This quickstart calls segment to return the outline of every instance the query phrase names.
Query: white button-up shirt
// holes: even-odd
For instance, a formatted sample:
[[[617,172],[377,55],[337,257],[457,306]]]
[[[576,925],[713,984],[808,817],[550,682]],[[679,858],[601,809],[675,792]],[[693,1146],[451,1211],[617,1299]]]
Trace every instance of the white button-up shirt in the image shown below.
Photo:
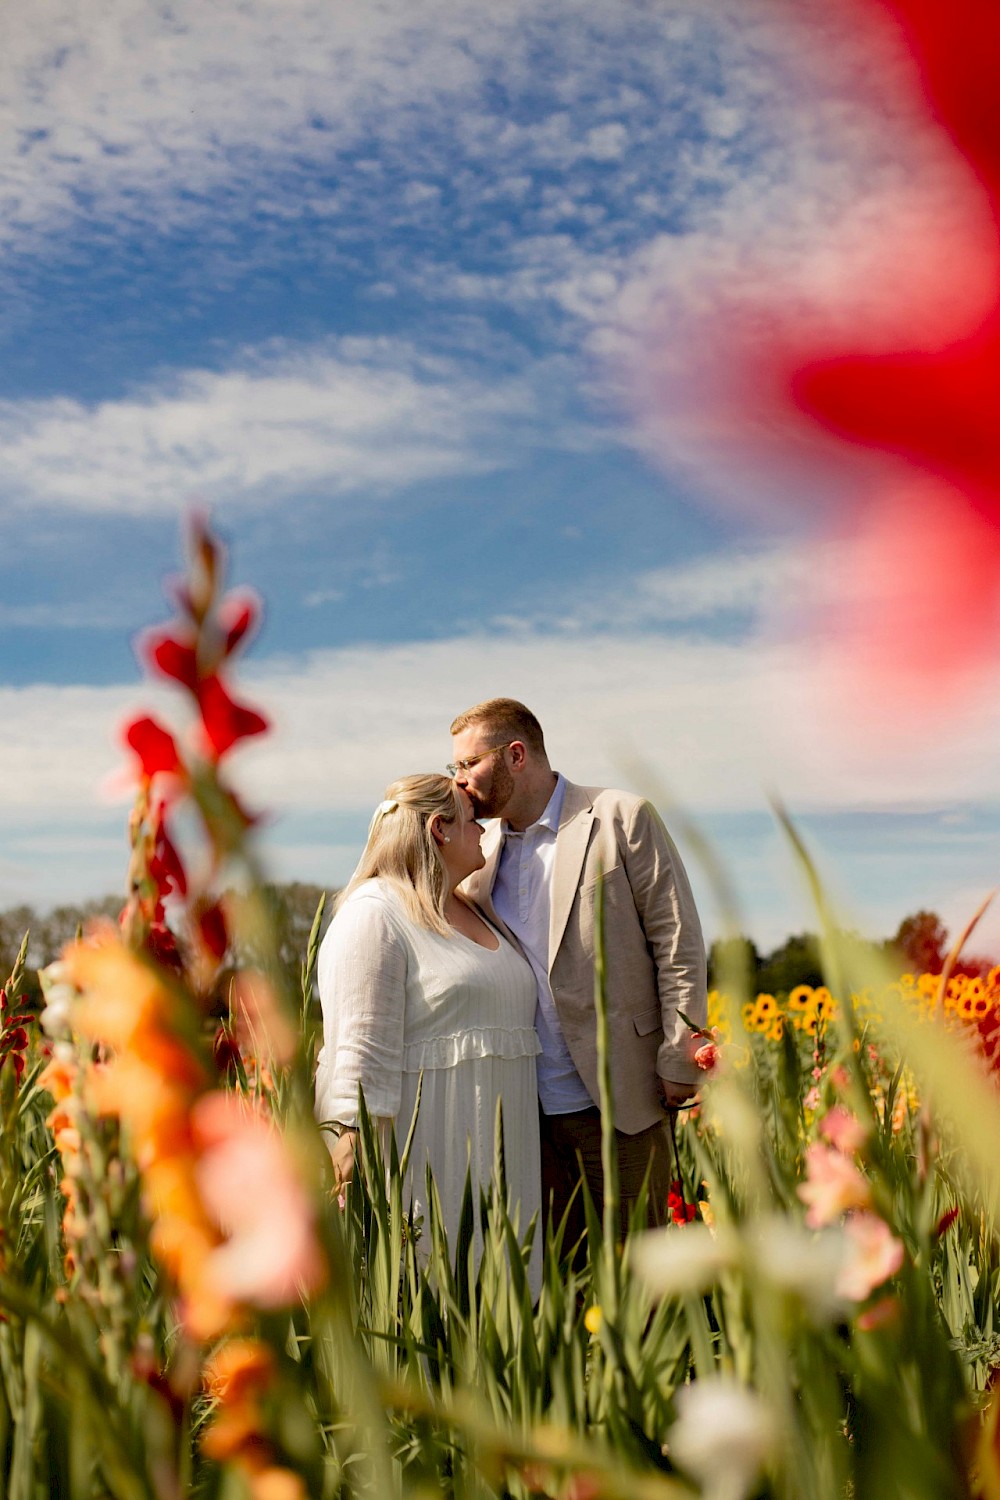
[[[552,883],[555,863],[556,839],[565,793],[565,778],[559,774],[552,796],[540,817],[521,833],[502,824],[503,846],[491,897],[496,912],[519,940],[535,975],[538,998],[535,1023],[542,1050],[537,1060],[538,1093],[545,1114],[573,1113],[591,1107],[593,1102],[572,1061],[557,1014],[549,980],[549,936]]]

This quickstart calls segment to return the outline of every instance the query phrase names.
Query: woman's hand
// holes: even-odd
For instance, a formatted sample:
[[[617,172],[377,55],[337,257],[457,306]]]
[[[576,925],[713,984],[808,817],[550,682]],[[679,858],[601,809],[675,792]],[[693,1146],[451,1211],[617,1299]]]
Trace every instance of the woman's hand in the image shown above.
[[[332,1145],[330,1149],[335,1188],[338,1192],[352,1180],[354,1171],[357,1130],[350,1128],[344,1128],[338,1138]]]

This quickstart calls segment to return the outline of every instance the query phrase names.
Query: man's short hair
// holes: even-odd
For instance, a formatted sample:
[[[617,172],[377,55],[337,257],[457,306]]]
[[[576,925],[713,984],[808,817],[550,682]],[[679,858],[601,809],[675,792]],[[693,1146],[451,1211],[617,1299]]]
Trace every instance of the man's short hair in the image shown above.
[[[450,726],[450,732],[453,736],[474,725],[482,725],[489,736],[498,742],[520,740],[534,753],[541,756],[546,755],[543,733],[540,723],[533,713],[522,703],[514,699],[499,697],[481,702],[458,716]]]

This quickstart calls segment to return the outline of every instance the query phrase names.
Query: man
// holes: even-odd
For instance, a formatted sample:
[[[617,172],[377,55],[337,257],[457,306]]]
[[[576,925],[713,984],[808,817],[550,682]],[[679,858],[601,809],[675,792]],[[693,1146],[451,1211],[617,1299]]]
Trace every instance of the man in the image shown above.
[[[539,720],[517,700],[498,698],[477,704],[451,724],[454,764],[448,768],[470,797],[478,817],[499,819],[482,840],[486,864],[464,887],[493,920],[517,938],[534,971],[538,990],[536,1024],[542,1047],[538,1068],[541,1128],[543,1200],[558,1224],[583,1171],[599,1212],[604,1206],[594,992],[594,892],[603,879],[606,982],[614,1120],[617,1134],[623,1229],[648,1167],[651,1222],[664,1214],[671,1173],[665,1115],[695,1094],[697,1071],[691,1059],[690,1033],[679,1011],[700,1027],[706,1020],[706,961],[699,919],[681,859],[652,806],[641,798],[622,791],[576,786],[550,768]],[[570,1242],[584,1227],[577,1196],[570,1222]]]

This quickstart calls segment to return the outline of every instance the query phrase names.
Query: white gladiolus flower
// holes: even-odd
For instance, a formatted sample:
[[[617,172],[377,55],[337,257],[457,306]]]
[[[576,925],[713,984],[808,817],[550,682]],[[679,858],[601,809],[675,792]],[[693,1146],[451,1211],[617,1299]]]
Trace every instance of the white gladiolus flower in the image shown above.
[[[705,1293],[717,1282],[721,1273],[736,1263],[733,1249],[723,1236],[716,1236],[704,1225],[693,1223],[682,1227],[652,1230],[638,1237],[631,1246],[631,1265],[636,1274],[652,1294],[658,1297]]]
[[[668,1448],[671,1458],[703,1487],[703,1500],[744,1500],[753,1488],[764,1464],[774,1446],[775,1432],[772,1415],[756,1392],[728,1376],[702,1378],[681,1389],[677,1395],[678,1419],[670,1431]]]
[[[846,1301],[836,1287],[848,1257],[848,1248],[842,1228],[829,1228],[814,1234],[788,1218],[775,1215],[763,1218],[756,1224],[751,1242],[754,1273],[781,1292],[800,1301],[812,1316],[821,1321],[833,1320],[844,1313]]]
[[[66,966],[61,962],[57,961],[38,971],[39,981],[46,1003],[39,1017],[42,1028],[50,1038],[66,1037],[70,1033],[72,1011],[77,995],[76,989],[66,978]]]

